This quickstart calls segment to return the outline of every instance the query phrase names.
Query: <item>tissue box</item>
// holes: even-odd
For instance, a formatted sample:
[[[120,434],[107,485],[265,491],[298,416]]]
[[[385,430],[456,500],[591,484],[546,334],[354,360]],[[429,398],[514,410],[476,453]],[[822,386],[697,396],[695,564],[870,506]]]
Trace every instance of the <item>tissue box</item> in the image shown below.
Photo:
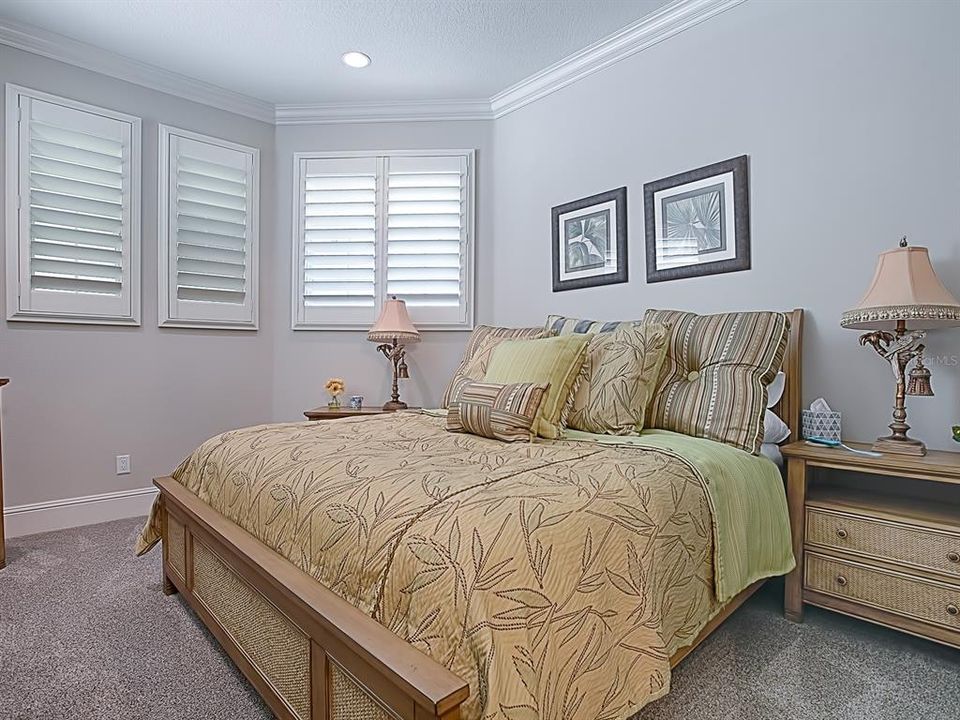
[[[805,440],[811,437],[820,437],[831,440],[841,441],[841,412],[817,412],[809,410],[803,410],[801,414],[802,428],[802,435]]]

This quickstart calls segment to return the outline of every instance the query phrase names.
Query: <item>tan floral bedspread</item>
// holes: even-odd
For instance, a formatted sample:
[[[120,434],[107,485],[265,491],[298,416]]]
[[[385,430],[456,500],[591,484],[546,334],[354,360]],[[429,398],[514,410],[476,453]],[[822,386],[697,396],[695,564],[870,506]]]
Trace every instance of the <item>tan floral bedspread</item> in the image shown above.
[[[612,447],[586,442],[505,443],[443,431],[442,420],[414,412],[320,423],[268,425],[229,432],[207,441],[176,470],[174,477],[195,494],[328,587],[468,681],[472,690],[463,717],[520,720],[625,719],[669,690],[669,655],[691,641],[718,608],[713,590],[711,514],[701,479],[684,461],[657,449]],[[158,538],[157,523],[149,522],[137,548],[145,552]]]

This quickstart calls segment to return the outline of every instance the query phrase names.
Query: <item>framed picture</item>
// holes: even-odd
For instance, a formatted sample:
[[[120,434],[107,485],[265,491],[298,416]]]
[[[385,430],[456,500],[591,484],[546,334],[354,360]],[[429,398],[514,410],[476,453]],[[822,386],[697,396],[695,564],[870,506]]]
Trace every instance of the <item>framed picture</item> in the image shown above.
[[[646,244],[646,274],[649,283],[745,270],[750,268],[750,243],[747,159],[745,155],[643,185]]]
[[[553,292],[618,283],[628,282],[627,257],[627,225],[626,186],[552,208]]]

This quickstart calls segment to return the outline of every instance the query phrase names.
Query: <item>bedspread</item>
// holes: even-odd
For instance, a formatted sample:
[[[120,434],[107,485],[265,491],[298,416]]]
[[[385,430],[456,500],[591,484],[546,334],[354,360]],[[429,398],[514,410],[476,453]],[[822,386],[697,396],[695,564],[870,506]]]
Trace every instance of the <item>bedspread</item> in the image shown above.
[[[619,720],[669,691],[670,655],[691,641],[721,606],[715,591],[715,537],[738,537],[736,533],[717,534],[716,521],[725,521],[710,483],[697,466],[669,448],[652,445],[608,445],[586,440],[511,444],[443,431],[443,419],[414,412],[328,422],[267,425],[227,432],[204,443],[172,475],[198,497],[361,610],[469,682],[472,695],[462,708],[465,719],[504,718],[511,720]],[[786,572],[791,566],[788,530],[786,545],[738,578],[742,581]],[[156,506],[137,544],[143,553],[160,538]],[[767,511],[774,525],[786,523],[785,502]]]

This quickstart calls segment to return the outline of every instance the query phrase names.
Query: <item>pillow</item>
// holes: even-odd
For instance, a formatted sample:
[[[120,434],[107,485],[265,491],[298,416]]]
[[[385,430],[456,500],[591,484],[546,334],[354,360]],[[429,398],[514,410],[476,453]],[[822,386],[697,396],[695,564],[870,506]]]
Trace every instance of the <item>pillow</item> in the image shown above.
[[[779,445],[774,444],[765,443],[761,445],[760,455],[766,457],[772,461],[782,470],[784,463],[783,457]]]
[[[484,361],[482,369],[471,367],[471,362],[482,345],[489,340],[495,345],[500,341],[511,339],[531,339],[549,337],[554,334],[550,330],[541,328],[512,328],[481,325],[473,330],[468,340],[460,363],[443,394],[440,407],[448,408],[453,387],[458,380],[468,378],[479,380],[484,377],[486,366]],[[479,374],[467,374],[468,369],[472,372],[479,372]]]
[[[647,310],[645,322],[666,324],[671,328],[666,357],[647,417],[647,426],[714,440],[757,454],[762,443],[768,387],[780,369],[789,333],[789,320],[784,313],[762,312],[728,313],[702,316],[680,311]]]
[[[764,426],[763,443],[768,444],[770,443],[779,445],[790,437],[791,431],[785,422],[771,410],[767,409],[764,414]]]
[[[464,432],[488,438],[510,442],[521,440],[533,439],[532,427],[547,389],[547,385],[526,383],[510,384],[500,384],[477,382],[466,377],[454,383],[447,415],[446,429],[451,432]]]
[[[625,327],[631,327],[641,325],[643,321],[639,320],[629,321],[615,321],[607,322],[587,320],[556,315],[549,315],[543,327],[556,335],[596,333],[603,333],[612,332]]]
[[[510,338],[490,335],[484,338],[477,346],[471,358],[463,368],[462,374],[464,378],[482,380],[485,376],[488,365],[493,352],[496,347]]]
[[[627,325],[619,329],[594,335],[589,344],[582,372],[583,378],[573,395],[567,426],[588,432],[615,435],[626,435],[640,432],[643,428],[644,418],[650,400],[665,356],[669,331],[666,326],[658,324],[645,324],[636,326]]]
[[[508,340],[498,345],[493,351],[484,380],[493,383],[535,383],[549,386],[532,429],[536,434],[553,440],[562,436],[562,415],[581,369],[591,335],[577,334],[531,340]]]
[[[785,381],[786,379],[784,371],[779,371],[768,387],[767,408],[773,408],[781,399],[785,390]]]

